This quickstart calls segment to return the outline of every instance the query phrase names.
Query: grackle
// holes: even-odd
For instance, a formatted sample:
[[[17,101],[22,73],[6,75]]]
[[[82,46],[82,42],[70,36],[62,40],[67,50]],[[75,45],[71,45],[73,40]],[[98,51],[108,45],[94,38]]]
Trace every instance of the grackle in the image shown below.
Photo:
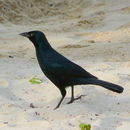
[[[62,97],[55,109],[58,108],[66,95],[66,87],[70,86],[71,88],[71,99],[68,103],[68,104],[73,102],[73,101],[81,98],[81,96],[77,98],[74,98],[74,85],[88,84],[99,85],[107,89],[118,93],[122,93],[124,89],[124,88],[116,84],[111,83],[106,81],[101,80],[96,77],[88,72],[84,69],[78,65],[69,60],[52,48],[47,39],[44,33],[43,33],[39,31],[31,31],[29,32],[21,33],[22,36],[29,38],[30,42],[31,40],[34,45],[36,50],[36,55],[41,69],[48,79],[55,84],[56,87],[60,90]]]

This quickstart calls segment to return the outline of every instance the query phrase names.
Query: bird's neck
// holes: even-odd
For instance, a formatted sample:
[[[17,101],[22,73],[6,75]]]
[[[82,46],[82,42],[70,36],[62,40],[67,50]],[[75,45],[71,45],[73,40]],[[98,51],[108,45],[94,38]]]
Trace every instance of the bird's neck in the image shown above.
[[[40,49],[41,50],[47,50],[52,48],[47,39],[45,38],[41,38],[43,37],[36,39],[30,39],[34,45],[37,51],[38,50]]]
[[[40,45],[36,46],[36,49],[40,50],[38,49],[45,51],[46,50],[50,50],[52,48],[50,44],[49,45],[48,41],[42,41],[41,44],[39,40],[39,44]]]

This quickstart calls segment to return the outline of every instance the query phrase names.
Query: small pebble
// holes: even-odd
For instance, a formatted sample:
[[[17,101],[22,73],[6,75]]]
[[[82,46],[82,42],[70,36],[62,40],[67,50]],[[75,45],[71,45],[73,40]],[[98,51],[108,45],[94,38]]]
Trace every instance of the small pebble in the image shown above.
[[[12,56],[7,56],[10,58],[15,58]]]
[[[31,103],[30,106],[31,108],[35,108],[37,107],[32,104],[34,103]]]
[[[95,114],[95,116],[100,116],[97,114]]]
[[[40,115],[40,113],[36,112],[35,113],[36,115]]]
[[[8,122],[3,122],[4,124],[8,124]]]

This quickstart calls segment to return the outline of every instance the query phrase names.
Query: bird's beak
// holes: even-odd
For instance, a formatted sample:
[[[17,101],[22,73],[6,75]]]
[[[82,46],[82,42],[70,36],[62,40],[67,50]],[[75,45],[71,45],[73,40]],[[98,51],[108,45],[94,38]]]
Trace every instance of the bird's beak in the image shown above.
[[[26,37],[30,37],[29,33],[27,32],[23,32],[25,33],[20,33],[19,35]]]

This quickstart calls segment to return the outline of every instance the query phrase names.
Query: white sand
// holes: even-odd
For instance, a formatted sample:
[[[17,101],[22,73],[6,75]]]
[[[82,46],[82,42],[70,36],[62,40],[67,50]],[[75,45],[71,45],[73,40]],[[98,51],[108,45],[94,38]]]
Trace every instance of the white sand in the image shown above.
[[[130,1],[128,0],[83,0],[82,2],[79,0],[69,0],[68,2],[57,0],[52,0],[48,2],[48,0],[41,1],[27,0],[22,1],[14,0],[0,0],[1,10],[2,14],[0,16],[0,85],[0,130],[79,130],[79,124],[82,123],[91,124],[93,130],[129,130],[130,126]],[[75,96],[78,96],[82,94],[86,95],[80,100],[76,101],[72,104],[68,105],[67,103],[70,99],[70,89],[67,89],[67,95],[59,109],[53,110],[57,104],[61,97],[59,90],[44,76],[39,67],[35,55],[35,51],[33,46],[30,41],[25,38],[19,36],[18,34],[30,30],[39,30],[44,31],[51,44],[54,48],[65,56],[82,66],[88,71],[104,80],[119,84],[123,86],[125,90],[122,94],[113,93],[101,87],[89,85],[79,86],[75,86]],[[30,79],[35,76],[43,79],[43,83],[39,85],[33,85],[29,83]],[[30,107],[31,102],[34,106],[34,108]],[[9,58],[9,56],[13,56],[13,58]]]

